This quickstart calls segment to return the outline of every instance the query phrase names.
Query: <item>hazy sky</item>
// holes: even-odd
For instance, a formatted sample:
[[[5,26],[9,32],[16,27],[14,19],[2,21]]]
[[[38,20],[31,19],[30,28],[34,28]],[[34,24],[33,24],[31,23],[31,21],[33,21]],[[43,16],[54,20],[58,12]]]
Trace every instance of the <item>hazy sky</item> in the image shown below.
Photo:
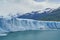
[[[40,2],[46,1],[44,0],[35,0],[33,1]]]
[[[60,0],[36,0],[34,1],[40,2],[47,1],[52,2],[56,2],[56,3],[60,2]]]
[[[17,13],[23,14],[24,13],[33,11],[37,10],[41,10],[49,7],[50,8],[56,8],[60,6],[60,0],[0,0],[0,15],[4,15],[4,16],[9,14],[13,14],[13,15]]]
[[[51,2],[60,3],[60,0],[49,0],[49,2]]]

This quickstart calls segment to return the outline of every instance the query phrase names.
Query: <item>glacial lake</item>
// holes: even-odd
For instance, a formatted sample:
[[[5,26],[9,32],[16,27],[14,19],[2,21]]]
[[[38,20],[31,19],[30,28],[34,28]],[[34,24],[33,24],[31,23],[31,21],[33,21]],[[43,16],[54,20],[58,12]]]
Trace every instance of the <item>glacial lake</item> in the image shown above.
[[[60,40],[60,30],[44,30],[46,31],[42,30],[33,30],[35,31],[29,30],[31,31],[26,31],[14,32],[8,33],[8,35],[6,36],[0,36],[0,40]]]

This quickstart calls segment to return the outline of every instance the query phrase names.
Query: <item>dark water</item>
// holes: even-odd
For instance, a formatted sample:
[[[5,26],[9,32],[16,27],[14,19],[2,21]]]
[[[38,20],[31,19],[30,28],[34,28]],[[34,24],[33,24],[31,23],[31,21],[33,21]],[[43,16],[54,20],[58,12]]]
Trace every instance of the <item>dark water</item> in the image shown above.
[[[0,40],[60,40],[60,30],[51,31],[53,30],[49,31],[40,31],[36,30],[34,31],[26,31],[16,32],[12,33],[12,32],[7,35],[8,36],[0,37]]]

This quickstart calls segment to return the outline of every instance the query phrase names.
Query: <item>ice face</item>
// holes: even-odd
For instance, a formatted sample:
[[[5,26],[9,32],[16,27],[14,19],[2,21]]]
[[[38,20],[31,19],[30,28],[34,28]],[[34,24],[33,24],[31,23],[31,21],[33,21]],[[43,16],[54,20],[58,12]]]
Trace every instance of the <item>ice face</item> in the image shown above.
[[[0,33],[12,32],[19,31],[32,30],[52,30],[57,29],[55,30],[60,29],[60,22],[52,21],[41,21],[29,19],[25,19],[15,18],[8,19],[2,18],[0,18]],[[4,35],[4,34],[3,33],[3,35]]]
[[[40,21],[29,19],[24,19],[15,18],[7,20],[5,19],[0,19],[0,29],[1,27],[0,31],[1,29],[6,31],[7,32],[11,31],[15,31],[28,30],[37,30],[44,29],[42,30],[47,29],[55,29],[60,28],[59,25],[60,27],[60,22],[47,21]]]

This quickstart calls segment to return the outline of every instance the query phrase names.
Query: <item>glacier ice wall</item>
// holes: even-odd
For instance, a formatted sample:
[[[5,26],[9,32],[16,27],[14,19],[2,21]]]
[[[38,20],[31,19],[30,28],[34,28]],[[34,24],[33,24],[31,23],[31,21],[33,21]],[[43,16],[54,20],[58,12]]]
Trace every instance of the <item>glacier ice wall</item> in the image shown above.
[[[15,18],[8,19],[4,18],[0,18],[0,34],[8,32],[20,31],[29,30],[48,30],[52,29],[50,30],[56,29],[60,29],[60,22],[52,21],[41,21],[29,19],[25,19]]]
[[[0,18],[0,32],[5,32],[16,31],[29,30],[37,30],[44,29],[42,30],[47,29],[59,29],[60,27],[60,22],[52,21],[40,21],[29,19],[21,19],[17,18],[9,19]]]

